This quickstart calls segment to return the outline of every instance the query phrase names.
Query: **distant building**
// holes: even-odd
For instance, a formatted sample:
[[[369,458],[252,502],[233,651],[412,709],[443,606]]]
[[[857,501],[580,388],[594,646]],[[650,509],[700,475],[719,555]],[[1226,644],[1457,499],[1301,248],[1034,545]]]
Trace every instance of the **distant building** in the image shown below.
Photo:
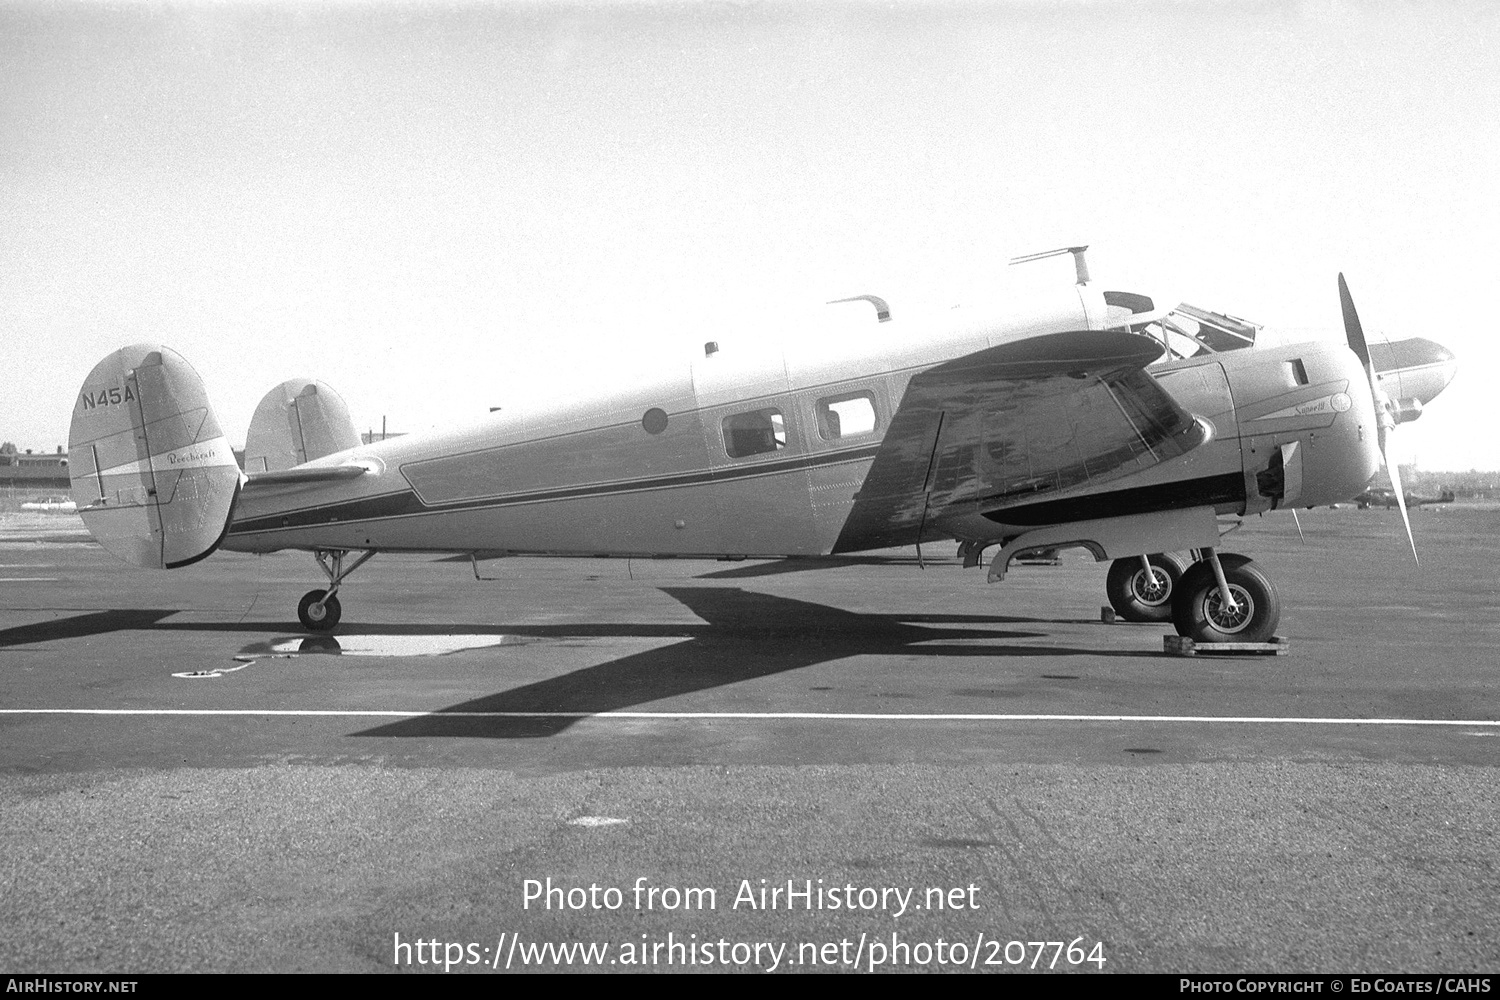
[[[29,449],[23,453],[12,449],[0,449],[0,487],[63,489],[70,488],[68,460],[63,448],[59,444],[56,453],[35,453]]]

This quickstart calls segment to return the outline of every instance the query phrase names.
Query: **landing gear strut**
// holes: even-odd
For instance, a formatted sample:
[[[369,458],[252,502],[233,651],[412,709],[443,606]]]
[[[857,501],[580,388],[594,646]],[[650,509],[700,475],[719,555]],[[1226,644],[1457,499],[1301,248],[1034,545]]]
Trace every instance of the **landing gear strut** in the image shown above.
[[[327,590],[313,590],[304,595],[298,605],[298,617],[304,627],[312,631],[330,632],[339,622],[341,615],[341,606],[336,595],[341,583],[346,577],[376,554],[374,549],[365,551],[345,569],[343,562],[349,550],[314,550],[315,559],[331,583]]]

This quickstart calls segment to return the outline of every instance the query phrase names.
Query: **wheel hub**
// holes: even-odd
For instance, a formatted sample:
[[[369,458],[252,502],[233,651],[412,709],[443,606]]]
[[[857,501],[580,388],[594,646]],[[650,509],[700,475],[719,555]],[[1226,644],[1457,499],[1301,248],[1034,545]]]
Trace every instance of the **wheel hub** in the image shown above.
[[[1132,579],[1131,586],[1136,599],[1146,606],[1161,606],[1170,600],[1172,589],[1172,583],[1168,574],[1159,568],[1153,567],[1149,579],[1144,569],[1138,570]]]
[[[1222,595],[1218,587],[1214,587],[1204,596],[1204,617],[1219,631],[1226,634],[1235,634],[1245,629],[1253,619],[1255,610],[1254,601],[1246,590],[1237,584],[1230,584],[1229,588],[1236,606],[1231,610],[1224,603]]]

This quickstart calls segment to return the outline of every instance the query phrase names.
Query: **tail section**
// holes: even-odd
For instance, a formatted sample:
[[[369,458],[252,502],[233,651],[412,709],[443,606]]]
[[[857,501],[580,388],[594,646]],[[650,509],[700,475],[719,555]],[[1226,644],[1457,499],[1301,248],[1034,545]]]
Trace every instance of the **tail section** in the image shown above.
[[[89,530],[105,549],[129,564],[151,568],[172,568],[193,563],[215,551],[227,531],[241,484],[241,471],[210,407],[201,379],[183,357],[160,345],[140,344],[121,349],[102,360],[90,373],[74,406],[69,439],[69,466],[74,500]]]
[[[344,401],[331,387],[321,382],[294,378],[269,391],[257,406],[247,435],[245,467],[248,473],[283,471],[331,454],[358,446],[361,442]]]

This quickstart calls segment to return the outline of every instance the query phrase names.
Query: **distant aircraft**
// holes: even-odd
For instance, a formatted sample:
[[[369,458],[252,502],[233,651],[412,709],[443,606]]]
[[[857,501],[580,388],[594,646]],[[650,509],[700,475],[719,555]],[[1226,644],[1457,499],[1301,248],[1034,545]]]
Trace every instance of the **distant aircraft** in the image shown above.
[[[104,548],[137,567],[188,566],[222,547],[245,552],[311,550],[329,584],[302,597],[298,618],[310,630],[330,630],[342,616],[338,594],[349,574],[378,552],[717,557],[824,556],[956,539],[970,567],[995,545],[987,579],[998,581],[1018,551],[1083,546],[1099,560],[1114,559],[1109,587],[1143,595],[1151,615],[1169,607],[1177,632],[1200,641],[1264,641],[1279,622],[1280,599],[1269,577],[1245,556],[1219,552],[1219,516],[1328,504],[1359,494],[1380,466],[1388,431],[1421,409],[1411,398],[1391,398],[1375,372],[1341,275],[1348,347],[1324,343],[1202,354],[1159,362],[1168,346],[1142,331],[1163,318],[1147,295],[1098,290],[1076,246],[1077,282],[1051,289],[1030,305],[947,311],[930,318],[897,315],[876,295],[835,301],[874,311],[853,336],[834,342],[792,329],[781,346],[716,340],[653,383],[622,384],[609,398],[497,411],[457,429],[361,444],[341,398],[323,383],[296,379],[274,388],[255,410],[241,472],[191,365],[165,346],[138,343],[107,356],[89,375],[73,409],[69,466],[81,516]],[[1191,549],[1200,559],[1190,566],[1168,552]],[[1171,580],[1151,568],[1173,565]]]
[[[1394,491],[1388,488],[1372,488],[1356,496],[1353,500],[1361,510],[1374,506],[1380,506],[1389,509],[1399,506],[1400,502]],[[1409,508],[1425,505],[1449,504],[1455,501],[1455,495],[1452,490],[1445,489],[1440,496],[1424,498],[1408,491],[1404,495],[1405,506]]]

